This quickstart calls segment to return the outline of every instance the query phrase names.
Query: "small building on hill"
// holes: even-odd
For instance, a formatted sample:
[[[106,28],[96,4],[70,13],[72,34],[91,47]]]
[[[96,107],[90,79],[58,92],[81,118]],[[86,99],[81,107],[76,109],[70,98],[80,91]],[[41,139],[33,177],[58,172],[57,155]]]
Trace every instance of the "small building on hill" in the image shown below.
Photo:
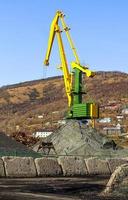
[[[110,123],[111,122],[111,118],[109,117],[105,118],[102,118],[98,120],[100,124],[101,123]]]
[[[128,115],[128,108],[124,108],[122,111],[123,116],[124,115]]]
[[[104,127],[103,129],[104,133],[108,135],[111,134],[115,134],[120,135],[122,131],[121,125],[119,124],[118,124],[114,127]]]
[[[38,131],[34,133],[33,132],[33,137],[37,138],[37,137],[41,138],[45,138],[53,133],[52,131]]]

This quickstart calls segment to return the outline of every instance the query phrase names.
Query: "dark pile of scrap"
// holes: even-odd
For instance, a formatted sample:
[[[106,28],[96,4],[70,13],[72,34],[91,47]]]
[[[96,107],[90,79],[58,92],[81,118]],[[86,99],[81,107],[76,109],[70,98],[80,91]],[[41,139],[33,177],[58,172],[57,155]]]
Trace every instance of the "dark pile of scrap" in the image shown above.
[[[40,155],[27,147],[19,142],[18,143],[15,139],[8,136],[3,133],[0,133],[0,157],[5,156],[20,156],[35,157],[40,157]]]

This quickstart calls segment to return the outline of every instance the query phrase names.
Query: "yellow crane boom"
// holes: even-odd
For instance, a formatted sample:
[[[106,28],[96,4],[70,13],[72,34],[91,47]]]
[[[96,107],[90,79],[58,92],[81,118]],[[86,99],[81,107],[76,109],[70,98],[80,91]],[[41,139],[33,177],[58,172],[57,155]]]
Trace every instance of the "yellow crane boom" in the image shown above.
[[[49,65],[49,61],[52,48],[55,37],[56,36],[57,38],[61,63],[60,69],[61,68],[63,72],[63,74],[64,80],[66,93],[68,98],[69,116],[75,118],[80,118],[85,116],[85,118],[90,118],[94,117],[94,112],[92,117],[92,108],[93,110],[95,109],[94,104],[82,104],[82,73],[85,73],[87,77],[92,77],[96,74],[90,70],[85,66],[81,66],[79,58],[77,52],[70,35],[69,30],[64,20],[64,15],[61,11],[57,11],[55,16],[52,21],[50,28],[48,43],[46,54],[44,62],[44,65],[48,66]],[[71,62],[71,66],[74,71],[73,73],[74,75],[72,78],[72,73],[69,72],[67,61],[64,49],[63,40],[62,42],[61,32],[62,32],[59,25],[59,18],[61,22],[63,29],[65,32],[71,49],[72,49],[75,60],[74,62]],[[74,76],[74,80],[75,78],[74,85],[72,81],[72,80]],[[85,109],[85,112],[83,112],[83,109]],[[75,113],[75,109],[76,111],[77,109],[76,114]],[[74,112],[74,117],[73,115]]]

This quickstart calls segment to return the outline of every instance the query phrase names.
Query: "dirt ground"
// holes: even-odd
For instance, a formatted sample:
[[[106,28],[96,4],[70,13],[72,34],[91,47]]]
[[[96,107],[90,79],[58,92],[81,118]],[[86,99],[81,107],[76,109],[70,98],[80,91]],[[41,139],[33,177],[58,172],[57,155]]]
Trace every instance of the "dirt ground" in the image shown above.
[[[101,192],[104,188],[109,178],[110,177],[92,176],[94,177],[89,177],[77,178],[79,177],[71,178],[59,178],[61,177],[55,178],[28,178],[20,179],[18,178],[12,179],[5,178],[7,179],[0,178],[0,199],[3,200],[34,200],[72,200],[70,199],[77,200],[100,200],[113,199],[115,198],[103,197],[99,196]]]

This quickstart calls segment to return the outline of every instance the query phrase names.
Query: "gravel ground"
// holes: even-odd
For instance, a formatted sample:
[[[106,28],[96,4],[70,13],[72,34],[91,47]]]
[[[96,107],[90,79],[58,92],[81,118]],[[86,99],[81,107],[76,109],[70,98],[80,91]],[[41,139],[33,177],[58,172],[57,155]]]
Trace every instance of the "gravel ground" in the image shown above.
[[[104,188],[109,178],[110,177],[106,177],[96,176],[95,177],[71,178],[39,178],[9,179],[5,179],[1,178],[0,181],[0,199],[3,200],[34,200],[72,200],[70,199],[77,200],[99,200],[114,199],[118,200],[118,198],[117,197],[113,198],[109,197],[100,197],[99,195]]]

